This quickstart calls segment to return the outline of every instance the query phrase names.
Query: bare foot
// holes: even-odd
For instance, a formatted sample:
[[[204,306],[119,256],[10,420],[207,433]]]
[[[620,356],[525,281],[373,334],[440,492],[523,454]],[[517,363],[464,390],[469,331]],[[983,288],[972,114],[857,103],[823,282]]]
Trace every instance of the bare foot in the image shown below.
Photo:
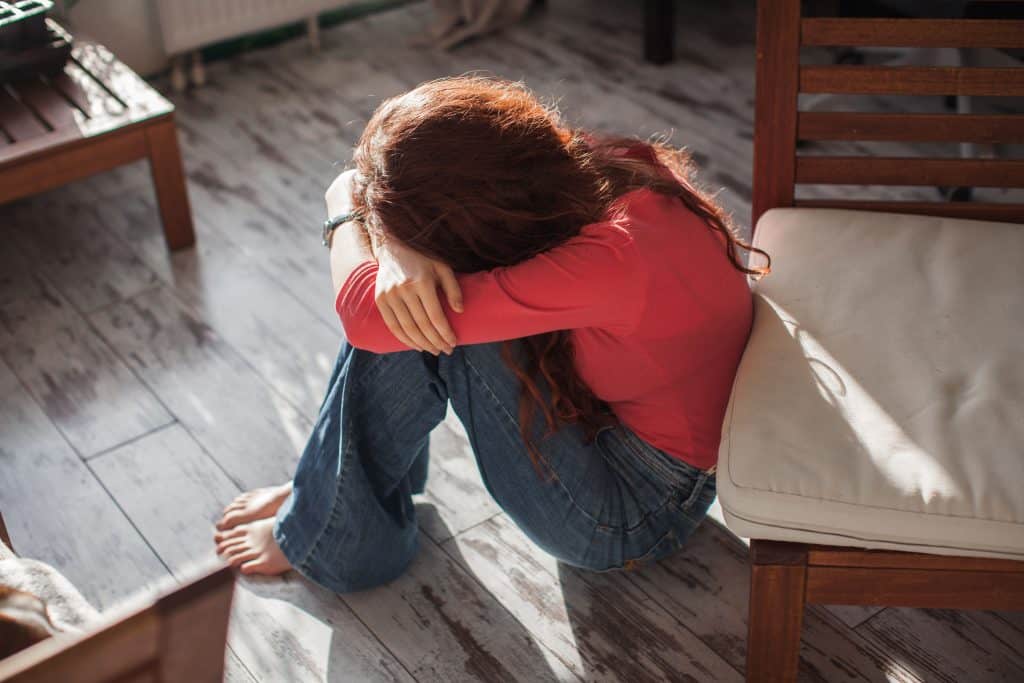
[[[273,536],[273,528],[275,520],[271,517],[236,526],[229,530],[215,533],[218,554],[232,567],[239,567],[242,574],[279,575],[292,568]]]
[[[242,493],[230,504],[225,508],[221,519],[215,527],[220,530],[230,529],[240,524],[274,516],[292,490],[292,482],[278,486],[261,488]]]

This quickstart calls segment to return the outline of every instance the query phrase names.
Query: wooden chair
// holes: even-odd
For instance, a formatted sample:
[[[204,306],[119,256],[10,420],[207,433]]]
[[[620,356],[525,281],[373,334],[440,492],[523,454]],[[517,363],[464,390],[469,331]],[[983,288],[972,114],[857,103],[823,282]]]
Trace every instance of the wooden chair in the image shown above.
[[[72,680],[76,683],[211,682],[223,681],[227,628],[235,576],[229,567],[222,567],[165,594],[146,606],[132,610],[98,628],[80,634],[50,638],[0,661],[0,681],[7,683],[47,683]],[[1,516],[0,537],[9,544]]]
[[[801,0],[760,0],[758,10],[753,225],[799,219],[801,209],[847,209],[1018,223],[1024,221],[1024,203],[796,199],[796,184],[897,185],[963,187],[1024,187],[1024,159],[838,157],[797,155],[797,140],[1024,143],[1024,115],[831,112],[798,112],[798,93],[1024,96],[1024,68],[944,68],[800,65],[802,46],[858,46],[1024,48],[1024,22],[1003,20],[857,19],[802,17]],[[878,605],[935,608],[1024,610],[1024,556],[1020,522],[1006,525],[1007,548],[1000,550],[979,546],[958,556],[956,544],[942,545],[943,519],[928,525],[932,537],[918,545],[886,538],[825,533],[813,513],[800,520],[773,521],[770,499],[762,520],[743,515],[740,486],[731,481],[742,479],[736,456],[728,463],[724,450],[738,447],[738,439],[728,439],[731,418],[739,419],[731,406],[723,439],[723,464],[719,469],[719,493],[729,527],[751,539],[751,588],[747,666],[747,681],[796,681],[803,613],[806,604]],[[881,214],[813,212],[816,221],[839,215],[853,230],[855,223],[877,227],[871,238],[882,245],[887,222],[905,219]],[[963,228],[985,240],[989,229],[1003,236],[1014,234],[1007,225],[963,221]],[[756,360],[744,356],[733,399],[743,387],[744,365]],[[948,236],[960,221],[936,220]],[[800,329],[798,318],[789,333],[817,333],[813,325]],[[773,211],[761,222],[762,214],[780,207],[802,207],[795,211]],[[837,268],[867,268],[863,263],[843,264],[837,260]],[[1015,443],[1016,458],[1024,459],[1024,444]],[[872,510],[883,525],[887,510]],[[929,555],[889,548],[928,550]],[[748,438],[749,449],[762,445]],[[1020,240],[1004,248],[1019,249]],[[817,378],[819,394],[827,390]],[[787,233],[787,238],[814,232]],[[1010,317],[1023,311],[1007,308]],[[752,345],[759,334],[756,321]],[[850,507],[852,518],[862,514]],[[767,304],[757,314],[772,310]]]

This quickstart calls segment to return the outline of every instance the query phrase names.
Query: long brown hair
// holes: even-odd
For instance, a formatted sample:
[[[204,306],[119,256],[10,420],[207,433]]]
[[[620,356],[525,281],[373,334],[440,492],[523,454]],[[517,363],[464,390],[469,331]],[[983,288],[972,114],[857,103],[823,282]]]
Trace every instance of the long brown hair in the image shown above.
[[[384,239],[393,238],[430,257],[449,264],[456,272],[473,272],[516,264],[577,236],[583,226],[606,218],[616,197],[640,187],[678,198],[713,230],[721,234],[727,256],[738,271],[760,276],[769,270],[768,255],[737,238],[724,211],[694,184],[692,165],[686,153],[659,142],[596,135],[566,126],[553,108],[543,105],[522,84],[475,75],[434,80],[381,104],[364,130],[353,157],[359,174],[354,204],[363,211],[366,230]],[[588,439],[617,420],[604,402],[597,398],[577,373],[569,331],[557,331],[524,338],[521,345],[505,342],[503,355],[522,383],[519,410],[521,432],[533,464],[540,473],[546,465],[530,434],[536,411],[542,412],[549,436],[563,423],[579,423]],[[739,250],[761,253],[765,266],[748,267]]]

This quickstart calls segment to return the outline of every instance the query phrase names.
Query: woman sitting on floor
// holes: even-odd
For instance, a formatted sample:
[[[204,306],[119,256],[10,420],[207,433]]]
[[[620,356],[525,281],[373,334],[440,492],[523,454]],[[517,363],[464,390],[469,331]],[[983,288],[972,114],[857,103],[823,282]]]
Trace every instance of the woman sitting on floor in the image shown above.
[[[680,548],[701,521],[715,496],[715,467],[723,414],[751,324],[752,304],[746,275],[766,272],[745,266],[739,249],[752,249],[733,235],[721,210],[692,185],[686,155],[666,146],[572,130],[521,85],[472,76],[432,81],[380,105],[354,151],[355,170],[343,173],[327,191],[328,212],[339,226],[329,235],[336,306],[346,334],[319,416],[292,483],[245,493],[228,506],[215,536],[219,553],[244,573],[277,574],[292,568],[338,593],[364,589],[396,579],[415,557],[418,534],[411,494],[424,491],[431,431],[443,420],[449,400],[466,428],[485,486],[500,506],[533,541],[565,563],[592,570],[628,568],[664,557]]]

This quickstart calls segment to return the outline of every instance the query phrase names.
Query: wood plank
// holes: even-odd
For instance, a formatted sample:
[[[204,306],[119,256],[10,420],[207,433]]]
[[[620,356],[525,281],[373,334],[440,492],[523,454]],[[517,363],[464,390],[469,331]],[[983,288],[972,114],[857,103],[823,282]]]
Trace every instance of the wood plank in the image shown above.
[[[87,119],[91,119],[103,115],[111,116],[124,111],[124,106],[114,98],[110,98],[108,94],[79,67],[73,62],[68,62],[63,71],[47,78],[48,82],[57,91]]]
[[[10,241],[0,252],[0,353],[16,342],[31,343],[54,333],[78,317],[77,313],[51,282],[41,275],[31,259],[27,257]],[[13,224],[15,214],[10,206],[0,207],[0,224],[7,226]]]
[[[7,86],[17,93],[18,97],[22,103],[33,110],[36,116],[42,119],[50,131],[69,127],[76,127],[81,114],[67,102],[63,96],[42,80],[34,80]],[[74,115],[79,113],[79,118]]]
[[[884,157],[835,157],[801,156],[796,158],[796,182],[813,184],[945,186],[990,187],[1024,187],[1024,159],[965,159],[955,158],[941,159],[908,157],[904,158]]]
[[[967,114],[890,113],[803,111],[798,113],[798,138],[805,140],[820,140],[972,142],[992,144],[999,143],[1024,143],[1024,115]]]
[[[279,483],[291,477],[300,449],[305,445],[311,423],[258,376],[246,359],[166,288],[161,287],[91,315],[90,322],[168,409],[217,461],[237,486],[247,489]]]
[[[164,681],[223,681],[227,651],[228,622],[234,589],[235,579],[234,571],[217,562],[197,577],[190,576],[186,585],[162,596],[156,605],[161,621],[158,679]]]
[[[880,606],[840,605],[831,605],[824,607],[829,613],[837,618],[850,628],[855,628],[861,625],[885,609],[884,607]]]
[[[927,202],[830,199],[796,199],[795,206],[809,208],[844,209],[939,216],[1020,223],[1024,221],[1024,204],[980,202]]]
[[[574,680],[574,676],[557,658],[550,655],[528,625],[519,622],[468,573],[425,536],[421,535],[418,555],[406,573],[386,586],[342,596],[344,601],[388,647],[416,680],[459,681],[525,681]]]
[[[3,148],[3,153],[7,159],[18,157],[20,162],[0,170],[0,203],[39,193],[144,157],[147,152],[144,132],[136,126],[113,133],[99,141],[82,138],[68,128],[56,133],[66,146],[53,151],[51,143],[56,139],[42,138],[14,143]],[[80,144],[70,144],[72,138],[78,140]]]
[[[242,666],[260,680],[317,681],[330,680],[411,681],[393,657],[336,597],[291,573],[283,578],[238,578],[228,643]],[[97,458],[93,464],[98,476],[176,577],[187,575],[193,567],[214,560],[213,525],[224,505],[240,492],[215,462],[181,426],[173,426]]]
[[[803,18],[800,23],[801,44],[807,46],[936,47],[987,48],[1024,48],[1024,21],[1017,20],[959,19],[847,18],[828,18]]]
[[[86,458],[170,423],[173,419],[153,395],[82,319],[76,319],[47,336],[31,341],[18,340],[0,355],[14,371],[24,388],[38,403],[79,455]]]
[[[798,25],[800,14],[800,0],[786,0],[776,3],[758,2],[754,151],[753,171],[754,185],[751,225],[755,227],[761,214],[771,208],[790,206],[793,202],[796,146],[797,73],[799,68],[799,42]]]
[[[799,70],[799,92],[804,93],[858,94],[926,95],[954,95],[1012,97],[1024,95],[1024,68],[990,68],[850,66],[801,66]]]
[[[638,573],[625,575],[652,598],[652,605],[665,610],[739,670],[745,669],[750,573],[746,547],[713,522],[706,521],[679,553]],[[843,680],[878,680],[881,670],[897,681],[920,681],[924,680],[901,663],[898,655],[868,643],[821,606],[810,606],[805,610],[800,655],[800,680],[830,681]]]
[[[74,680],[83,683],[105,683],[133,676],[156,660],[159,647],[160,621],[155,609],[149,608],[127,615],[103,630],[66,639],[53,638],[43,641],[13,657],[0,661],[0,678],[11,683],[43,683]],[[111,652],[120,653],[118,657],[108,656]]]
[[[877,550],[842,549],[823,546],[812,546],[808,554],[808,565],[843,567],[863,567],[924,569],[962,571],[1014,572],[1024,573],[1024,562],[1006,559],[974,557],[960,557]]]
[[[654,608],[649,597],[618,573],[599,574],[585,572],[563,565],[532,543],[503,513],[443,543],[442,548],[471,574],[523,624],[528,626],[532,637],[543,645],[578,677],[586,681],[611,679],[638,681],[675,680],[742,681],[742,677],[727,661],[664,611]]]
[[[37,272],[50,281],[77,310],[87,313],[133,296],[158,284],[157,276],[126,248],[103,229],[97,211],[91,206],[71,206],[53,201],[44,195],[19,204],[10,209],[11,222],[7,225],[7,238],[13,238],[19,250]]]
[[[0,363],[0,480],[0,498],[6,523],[20,555],[49,563],[62,572],[95,607],[106,608],[137,591],[151,590],[158,579],[168,576],[166,570],[85,465],[70,448],[44,413],[23,388],[6,364]]]
[[[961,683],[965,681],[1003,681],[1010,683],[1024,678],[1024,648],[1018,634],[1006,629],[1005,621],[1000,626],[996,617],[982,612],[960,612],[949,610],[925,610],[889,608],[857,630],[869,641],[898,655],[907,668],[915,671],[922,679],[939,683]]]
[[[120,62],[112,52],[104,46],[87,41],[77,41],[72,54],[75,63],[111,95],[126,106],[129,121],[137,122],[165,115],[173,111],[173,105],[127,66]]]
[[[20,142],[47,135],[49,131],[32,113],[27,107],[15,98],[4,88],[0,86],[0,126],[12,138],[12,142]],[[12,147],[5,147],[0,154],[0,164],[13,156]]]
[[[883,605],[939,608],[1024,610],[1024,573],[997,571],[950,571],[876,568],[813,567],[808,570],[807,589],[807,601],[821,604]]]

